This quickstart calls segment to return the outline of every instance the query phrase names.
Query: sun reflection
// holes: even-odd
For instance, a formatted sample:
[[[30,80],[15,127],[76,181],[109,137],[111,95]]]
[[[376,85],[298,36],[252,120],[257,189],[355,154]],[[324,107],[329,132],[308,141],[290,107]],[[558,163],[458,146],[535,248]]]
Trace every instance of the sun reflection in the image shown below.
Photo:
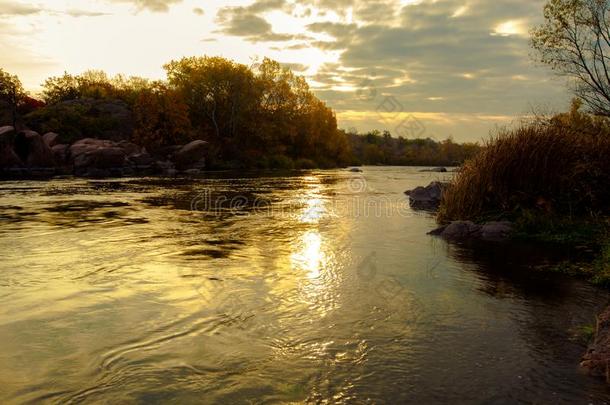
[[[321,267],[323,266],[325,258],[322,248],[322,236],[317,232],[311,231],[304,234],[301,239],[302,249],[294,254],[292,258],[294,267],[302,269],[307,272],[307,277],[310,279],[318,279],[321,274]]]
[[[301,222],[306,223],[317,223],[321,219],[325,212],[324,203],[322,199],[318,198],[312,198],[307,200],[305,208],[300,218]]]

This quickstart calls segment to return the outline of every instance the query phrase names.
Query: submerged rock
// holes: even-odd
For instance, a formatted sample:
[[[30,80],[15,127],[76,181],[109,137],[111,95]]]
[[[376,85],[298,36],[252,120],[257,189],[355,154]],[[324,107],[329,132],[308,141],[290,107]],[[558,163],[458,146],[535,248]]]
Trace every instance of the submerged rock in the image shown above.
[[[447,240],[458,241],[477,239],[493,241],[502,241],[510,238],[513,231],[513,227],[512,223],[506,221],[498,222],[488,222],[480,225],[470,221],[455,221],[447,225],[436,229],[428,233],[430,235],[439,236]]]
[[[590,375],[605,378],[608,383],[610,383],[610,307],[597,317],[596,335],[594,341],[589,347],[581,362],[580,367]]]
[[[425,187],[418,187],[413,190],[406,191],[405,194],[408,195],[411,207],[418,209],[433,209],[438,207],[442,198],[443,193],[447,186],[447,183],[433,182]]]

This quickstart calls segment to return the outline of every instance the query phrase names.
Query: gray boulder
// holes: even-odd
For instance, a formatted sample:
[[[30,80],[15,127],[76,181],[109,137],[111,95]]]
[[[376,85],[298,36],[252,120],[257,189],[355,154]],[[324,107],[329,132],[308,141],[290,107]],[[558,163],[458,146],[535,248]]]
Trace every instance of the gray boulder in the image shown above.
[[[120,170],[125,166],[126,154],[125,150],[112,141],[95,139],[90,138],[86,138],[73,144],[69,149],[71,158],[73,162],[75,174],[96,177],[104,177],[111,173],[112,169]]]
[[[411,207],[418,209],[430,209],[438,207],[442,198],[443,193],[447,186],[447,183],[433,182],[425,187],[417,187],[416,189],[405,192],[409,197]]]
[[[34,131],[25,130],[18,133],[15,138],[14,147],[17,154],[27,167],[34,168],[49,168],[54,167],[55,164],[52,150],[44,141],[41,135]]]
[[[51,149],[53,153],[56,165],[62,166],[68,164],[68,158],[69,150],[70,146],[66,144],[55,144]]]
[[[500,222],[488,222],[482,225],[481,230],[481,238],[487,240],[504,240],[510,237],[514,229],[512,223],[507,221],[502,221]]]
[[[492,241],[501,241],[509,239],[513,231],[513,227],[511,223],[506,221],[500,222],[488,222],[481,225],[477,224],[471,221],[454,221],[448,225],[443,226],[428,233],[430,235],[439,236],[445,239],[453,241],[460,241],[478,239]]]
[[[173,160],[177,169],[181,170],[196,169],[205,169],[205,157],[208,150],[208,143],[201,140],[195,140],[180,148],[174,155]]]
[[[0,128],[0,168],[4,169],[22,167],[25,165],[16,153],[14,149],[15,132],[13,126],[5,126]]]
[[[58,133],[50,132],[45,134],[42,137],[45,144],[51,148],[59,143],[59,137]]]

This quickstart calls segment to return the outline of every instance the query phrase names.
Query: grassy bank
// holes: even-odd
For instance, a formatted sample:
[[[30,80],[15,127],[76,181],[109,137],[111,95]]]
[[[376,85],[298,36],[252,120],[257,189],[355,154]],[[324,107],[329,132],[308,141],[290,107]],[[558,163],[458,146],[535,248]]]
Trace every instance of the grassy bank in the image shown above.
[[[493,220],[509,220],[516,224],[518,237],[579,247],[593,252],[594,260],[576,264],[565,264],[562,271],[580,273],[597,283],[610,285],[610,119],[592,116],[579,111],[579,104],[575,103],[570,112],[545,119],[536,119],[512,129],[503,131],[487,142],[482,152],[467,162],[447,190],[441,203],[438,219],[442,223],[457,220],[471,220],[478,222]]]

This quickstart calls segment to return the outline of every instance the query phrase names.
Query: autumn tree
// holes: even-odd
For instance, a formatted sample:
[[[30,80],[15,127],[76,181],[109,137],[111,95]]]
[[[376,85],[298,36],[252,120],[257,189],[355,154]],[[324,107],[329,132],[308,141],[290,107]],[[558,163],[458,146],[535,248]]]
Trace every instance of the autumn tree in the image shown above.
[[[187,57],[177,61],[173,61],[165,65],[169,84],[181,94],[189,107],[191,122],[205,133],[211,134],[212,141],[220,142],[234,138],[239,134],[239,130],[247,126],[251,113],[256,110],[258,98],[257,88],[253,74],[247,66],[232,62],[222,57]]]
[[[134,105],[134,111],[135,127],[133,137],[134,142],[153,148],[162,146],[180,144],[190,141],[191,126],[188,113],[188,107],[178,92],[161,82],[155,82],[142,89]]]
[[[608,116],[610,111],[610,0],[549,0],[544,9],[544,23],[531,32],[531,43],[533,47],[537,51],[542,62],[549,65],[559,74],[573,79],[574,84],[573,88],[576,95],[582,99],[593,113]]]

